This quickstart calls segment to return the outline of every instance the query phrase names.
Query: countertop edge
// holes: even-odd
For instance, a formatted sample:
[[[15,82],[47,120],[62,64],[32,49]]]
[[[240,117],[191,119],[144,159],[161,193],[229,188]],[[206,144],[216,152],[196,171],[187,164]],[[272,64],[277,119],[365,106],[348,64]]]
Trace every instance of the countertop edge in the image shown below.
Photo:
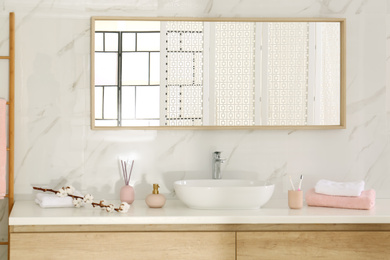
[[[291,210],[286,207],[284,201],[276,201],[271,202],[261,209],[257,210],[197,210],[189,209],[179,201],[174,200],[170,201],[161,209],[150,209],[145,205],[144,201],[135,201],[131,209],[126,213],[108,213],[98,209],[88,208],[81,209],[71,208],[57,208],[43,209],[31,201],[16,201],[13,209],[9,218],[9,226],[36,225],[144,225],[205,224],[390,224],[390,203],[390,199],[377,199],[377,204],[372,210],[355,210],[313,207],[304,206],[301,210]]]

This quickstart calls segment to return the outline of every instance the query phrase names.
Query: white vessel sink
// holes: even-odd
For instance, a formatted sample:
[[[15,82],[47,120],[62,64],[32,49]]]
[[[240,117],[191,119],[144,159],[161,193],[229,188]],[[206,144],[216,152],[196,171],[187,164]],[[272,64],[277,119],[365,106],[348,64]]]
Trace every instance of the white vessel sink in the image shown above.
[[[199,180],[182,180],[174,182],[174,187],[176,194],[180,200],[190,208],[199,209],[258,209],[266,203],[272,196],[274,189],[274,185],[265,185],[263,181],[223,179],[203,179]]]

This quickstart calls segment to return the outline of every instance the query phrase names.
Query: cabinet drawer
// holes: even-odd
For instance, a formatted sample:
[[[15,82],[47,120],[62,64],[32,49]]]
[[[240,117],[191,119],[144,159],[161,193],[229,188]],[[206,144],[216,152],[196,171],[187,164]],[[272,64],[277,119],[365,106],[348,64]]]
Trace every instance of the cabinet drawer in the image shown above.
[[[235,259],[235,232],[89,232],[87,233],[15,233],[11,234],[11,242],[10,246],[11,252],[11,260],[44,259],[56,260],[59,259],[81,259],[85,260],[92,259],[97,260],[118,259],[124,259],[128,260],[135,259],[152,260],[159,259],[217,259],[226,260]]]
[[[358,231],[344,232],[332,232],[323,231],[319,232],[237,232],[237,260],[262,259],[353,259],[365,259],[390,259],[390,232],[363,232]]]

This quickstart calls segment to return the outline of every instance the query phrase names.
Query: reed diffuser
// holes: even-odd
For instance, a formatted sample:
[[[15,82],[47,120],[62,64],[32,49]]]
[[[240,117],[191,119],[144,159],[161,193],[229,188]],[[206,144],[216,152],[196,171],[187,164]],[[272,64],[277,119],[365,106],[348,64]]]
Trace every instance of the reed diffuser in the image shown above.
[[[131,160],[123,160],[121,159],[119,160],[122,173],[125,184],[121,189],[120,192],[120,198],[121,202],[126,202],[129,204],[133,203],[135,196],[134,188],[129,184],[134,164],[134,160],[130,161]]]

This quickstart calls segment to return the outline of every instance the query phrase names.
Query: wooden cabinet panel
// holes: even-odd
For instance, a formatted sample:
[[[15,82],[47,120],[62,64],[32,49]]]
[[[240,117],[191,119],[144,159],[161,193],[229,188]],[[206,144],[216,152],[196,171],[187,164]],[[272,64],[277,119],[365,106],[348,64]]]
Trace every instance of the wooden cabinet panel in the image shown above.
[[[237,260],[264,259],[287,259],[291,260],[296,259],[352,259],[356,260],[361,259],[390,259],[390,232],[366,232],[362,231],[350,232],[330,232],[325,231],[321,232],[237,232]]]
[[[124,259],[128,260],[135,259],[150,260],[163,259],[177,259],[184,260],[189,259],[193,260],[196,259],[203,260],[208,259],[235,260],[235,232],[99,232],[75,233],[12,233],[10,242],[11,256],[10,260],[25,260],[32,259],[49,260],[66,259],[101,260],[113,259],[117,260]]]

